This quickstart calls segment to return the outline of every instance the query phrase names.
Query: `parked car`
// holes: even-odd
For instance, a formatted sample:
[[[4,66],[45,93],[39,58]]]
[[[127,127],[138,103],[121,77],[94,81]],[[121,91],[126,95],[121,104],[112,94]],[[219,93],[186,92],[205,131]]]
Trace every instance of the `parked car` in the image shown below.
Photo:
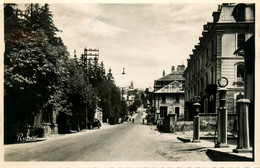
[[[88,122],[88,128],[91,129],[95,128],[96,127],[99,129],[101,126],[101,122],[97,119],[94,118],[93,120]]]

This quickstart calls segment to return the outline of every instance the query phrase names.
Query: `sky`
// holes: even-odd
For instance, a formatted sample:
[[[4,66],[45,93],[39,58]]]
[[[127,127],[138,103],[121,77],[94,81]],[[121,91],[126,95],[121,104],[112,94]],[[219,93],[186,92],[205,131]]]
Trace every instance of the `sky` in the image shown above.
[[[72,57],[75,49],[78,57],[82,54],[85,47],[90,48],[95,48],[99,47],[100,51],[99,62],[103,61],[107,72],[111,68],[117,86],[129,86],[132,79],[135,88],[143,88],[153,87],[154,81],[162,76],[163,69],[169,75],[171,67],[183,64],[186,66],[188,57],[194,47],[199,41],[203,28],[203,25],[212,20],[212,12],[217,10],[218,4],[207,3],[197,4],[172,4],[50,4],[50,9],[53,14],[54,25],[63,32],[58,34],[62,39]],[[126,75],[121,75],[124,67]]]

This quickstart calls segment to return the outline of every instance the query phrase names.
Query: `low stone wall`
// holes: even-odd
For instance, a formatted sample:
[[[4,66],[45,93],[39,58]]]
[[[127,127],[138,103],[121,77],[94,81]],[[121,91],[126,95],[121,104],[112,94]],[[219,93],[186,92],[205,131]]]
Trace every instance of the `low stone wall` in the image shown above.
[[[204,132],[211,131],[215,131],[217,123],[217,114],[215,113],[201,113],[200,115],[199,113],[200,119],[200,131]],[[227,125],[227,131],[236,134],[237,130],[236,122],[237,118],[237,114],[228,114]]]
[[[200,118],[200,131],[215,131],[217,123],[217,114],[215,113],[206,113],[202,114],[199,114]]]
[[[174,127],[174,132],[188,132],[193,130],[193,121],[179,121],[173,124],[175,125],[171,126]]]
[[[217,114],[215,113],[202,113],[204,114],[199,114],[200,118],[200,131],[203,132],[215,132],[217,120]],[[178,121],[176,122],[171,122],[170,128],[170,132],[186,132],[193,131],[193,121]],[[227,129],[228,132],[234,135],[238,134],[237,133],[237,125],[236,127],[237,114],[228,114]]]

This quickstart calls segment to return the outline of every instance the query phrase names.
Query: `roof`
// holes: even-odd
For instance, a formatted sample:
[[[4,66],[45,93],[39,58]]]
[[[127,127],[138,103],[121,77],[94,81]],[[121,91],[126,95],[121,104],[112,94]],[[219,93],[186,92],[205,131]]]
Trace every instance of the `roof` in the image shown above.
[[[158,93],[184,93],[183,86],[182,88],[182,83],[177,81],[175,81],[171,82],[171,83],[156,91],[155,94]]]
[[[183,76],[183,71],[175,71],[167,75],[162,77],[155,81],[168,81],[181,80],[185,80],[185,78]]]

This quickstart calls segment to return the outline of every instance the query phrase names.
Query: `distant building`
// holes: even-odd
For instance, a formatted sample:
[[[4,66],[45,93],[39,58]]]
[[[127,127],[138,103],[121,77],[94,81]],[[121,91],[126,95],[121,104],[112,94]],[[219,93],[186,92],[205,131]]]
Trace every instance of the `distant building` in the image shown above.
[[[130,86],[126,87],[120,87],[121,98],[122,97],[126,102],[128,107],[129,106],[133,104],[135,99],[136,99],[136,96],[141,97],[141,92],[144,92],[140,89],[134,88],[134,84],[132,80],[131,79],[131,83]]]
[[[185,69],[185,65],[178,65],[177,70],[175,70],[173,65],[171,72],[171,73],[167,75],[163,74],[163,77],[157,80],[155,80],[154,85],[154,99],[153,104],[155,111],[155,122],[158,123],[159,121],[163,121],[165,119],[170,115],[168,114],[175,114],[176,116],[176,120],[183,119],[184,117],[184,90],[183,88],[185,84],[185,80],[183,76],[183,73]]]
[[[169,84],[174,81],[178,81],[183,83],[184,85],[185,81],[184,83],[183,73],[185,69],[185,66],[183,65],[178,65],[177,69],[176,71],[174,66],[172,66],[171,71],[171,73],[165,76],[165,71],[163,71],[163,77],[161,77],[161,78],[154,81],[154,91],[156,91]]]
[[[222,77],[226,77],[228,80],[228,85],[226,86],[228,90],[227,97],[227,109],[229,113],[236,113],[236,101],[244,95],[244,60],[240,53],[233,55],[234,51],[243,45],[247,39],[248,39],[254,34],[254,4],[242,4],[224,3],[218,7],[217,11],[213,12],[213,22],[209,22],[205,25],[203,27],[202,37],[199,37],[199,44],[192,50],[193,52],[188,60],[188,64],[184,74],[186,83],[185,88],[185,116],[188,121],[193,119],[192,105],[196,96],[200,96],[201,110],[202,113],[216,113],[217,107],[219,104],[219,96],[217,92],[217,81]]]
[[[156,99],[156,106],[160,111],[159,118],[157,119],[162,119],[166,118],[169,114],[176,114],[176,120],[183,119],[184,117],[184,92],[182,83],[177,81],[173,81],[173,82],[154,92]]]

